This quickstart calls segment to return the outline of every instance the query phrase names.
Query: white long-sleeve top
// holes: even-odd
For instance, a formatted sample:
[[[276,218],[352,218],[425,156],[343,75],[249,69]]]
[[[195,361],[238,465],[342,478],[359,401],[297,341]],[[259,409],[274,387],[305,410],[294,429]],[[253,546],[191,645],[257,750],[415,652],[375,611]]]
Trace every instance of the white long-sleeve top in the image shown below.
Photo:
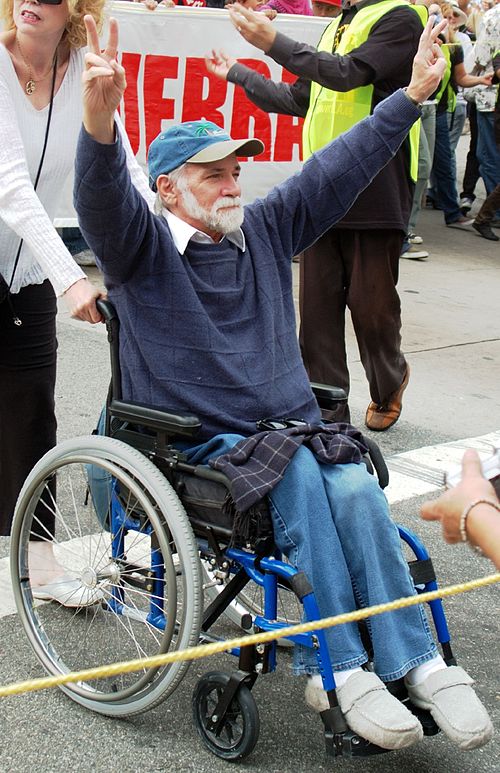
[[[9,284],[20,239],[24,241],[12,288],[13,293],[30,284],[39,284],[49,278],[57,295],[64,293],[69,287],[85,275],[69,253],[53,225],[64,183],[73,167],[78,137],[82,120],[82,93],[81,76],[84,64],[84,49],[72,50],[66,74],[54,100],[47,149],[37,190],[33,187],[43,147],[49,107],[39,110],[33,107],[18,80],[10,55],[4,46],[0,44],[0,272]],[[125,144],[128,165],[134,185],[152,206],[154,195],[148,186],[147,179],[134,156],[121,122],[116,120]]]

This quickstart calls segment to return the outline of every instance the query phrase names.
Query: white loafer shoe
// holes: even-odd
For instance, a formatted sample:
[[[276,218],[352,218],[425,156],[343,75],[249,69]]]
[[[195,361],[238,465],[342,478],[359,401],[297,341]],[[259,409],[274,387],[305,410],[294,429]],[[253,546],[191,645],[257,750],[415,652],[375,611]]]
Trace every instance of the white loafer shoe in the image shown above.
[[[437,724],[443,731],[460,749],[467,750],[481,747],[489,741],[493,733],[493,725],[485,708],[472,688],[474,681],[461,667],[451,666],[431,673],[422,683],[415,685],[406,685],[410,699],[415,706],[428,710]]]
[[[337,688],[337,698],[347,724],[359,736],[384,749],[400,749],[414,744],[423,738],[423,731],[420,721],[401,702],[388,691],[384,684],[374,672],[360,671],[351,675],[342,687]],[[308,679],[305,696],[307,704],[316,711],[322,711],[329,708],[327,693]]]

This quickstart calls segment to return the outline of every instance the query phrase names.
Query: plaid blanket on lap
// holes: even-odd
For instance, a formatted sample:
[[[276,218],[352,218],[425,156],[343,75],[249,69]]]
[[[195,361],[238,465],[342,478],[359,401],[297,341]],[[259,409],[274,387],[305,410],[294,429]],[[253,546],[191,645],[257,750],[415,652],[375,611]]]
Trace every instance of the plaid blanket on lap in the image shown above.
[[[362,433],[347,422],[326,425],[308,424],[282,429],[261,432],[239,441],[230,452],[209,461],[210,466],[224,473],[230,481],[232,497],[237,510],[242,513],[264,498],[283,477],[289,463],[300,446],[304,445],[310,449],[318,461],[330,464],[359,463],[368,450],[364,443]]]

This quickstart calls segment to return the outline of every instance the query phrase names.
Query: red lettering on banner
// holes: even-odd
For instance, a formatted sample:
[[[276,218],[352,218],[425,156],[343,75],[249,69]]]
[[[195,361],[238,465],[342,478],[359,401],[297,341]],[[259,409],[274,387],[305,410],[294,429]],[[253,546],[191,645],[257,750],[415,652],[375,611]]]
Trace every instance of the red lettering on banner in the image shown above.
[[[163,119],[174,119],[174,112],[175,100],[163,97],[164,83],[165,79],[175,79],[178,75],[179,57],[148,55],[145,58],[144,81],[144,109],[146,132],[146,149],[153,139],[160,133]]]
[[[175,116],[175,106],[182,90],[182,121],[206,119],[226,128],[234,138],[253,136],[260,138],[265,144],[265,151],[257,157],[256,161],[291,162],[297,154],[302,159],[302,131],[303,119],[286,115],[278,115],[276,119],[276,133],[273,143],[271,118],[269,114],[255,106],[246,96],[244,90],[238,87],[234,88],[232,103],[226,104],[228,84],[207,72],[203,58],[187,57],[186,62],[184,86],[177,81],[170,89],[171,97],[164,97],[165,80],[177,80],[179,72],[179,57],[123,53],[122,62],[127,74],[127,86],[124,96],[124,116],[126,128],[134,153],[139,151],[141,143],[141,128],[139,118],[139,100],[144,99],[145,145],[146,149],[161,130],[163,120],[173,120]],[[266,63],[257,59],[239,59],[241,63],[269,78],[270,71]],[[143,94],[138,93],[138,79],[142,55],[145,61]],[[296,77],[283,68],[282,77],[284,83],[293,83]],[[228,127],[222,109],[231,116]]]
[[[234,92],[230,134],[236,139],[254,136],[262,140],[265,146],[265,150],[255,158],[255,161],[270,161],[272,144],[271,123],[269,114],[259,108],[247,98],[244,89],[235,86]],[[270,74],[269,68],[262,60],[248,59],[238,59],[239,62],[269,78]]]
[[[204,58],[187,57],[183,99],[182,122],[204,119],[213,122],[224,128],[224,117],[220,110],[226,100],[227,88],[227,82],[219,79],[207,72]],[[204,95],[204,88],[205,84],[209,87]]]
[[[282,114],[278,114],[277,119],[276,137],[274,148],[274,161],[279,162],[292,161],[293,157],[294,146],[298,145],[299,151],[299,157],[302,161],[302,128],[304,119]],[[297,77],[283,68],[282,75],[282,81],[286,83],[294,83]]]
[[[126,126],[127,132],[134,154],[138,153],[140,142],[140,131],[138,105],[138,98],[137,85],[138,75],[141,59],[141,54],[129,53],[124,53],[121,60],[121,64],[125,68],[127,76],[127,86],[124,95],[124,109]]]

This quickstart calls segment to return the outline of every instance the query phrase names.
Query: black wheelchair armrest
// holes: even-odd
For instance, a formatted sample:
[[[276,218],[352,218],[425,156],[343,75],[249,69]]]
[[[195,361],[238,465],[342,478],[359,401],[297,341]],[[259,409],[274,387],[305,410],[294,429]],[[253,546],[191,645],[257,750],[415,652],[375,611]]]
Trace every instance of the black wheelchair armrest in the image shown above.
[[[334,410],[341,403],[346,403],[348,398],[344,389],[316,382],[311,382],[311,387],[320,408],[327,410]]]
[[[195,415],[171,413],[164,411],[136,402],[127,402],[117,399],[112,399],[107,407],[110,417],[158,430],[171,435],[177,435],[189,437],[195,436],[201,427],[201,422]]]

